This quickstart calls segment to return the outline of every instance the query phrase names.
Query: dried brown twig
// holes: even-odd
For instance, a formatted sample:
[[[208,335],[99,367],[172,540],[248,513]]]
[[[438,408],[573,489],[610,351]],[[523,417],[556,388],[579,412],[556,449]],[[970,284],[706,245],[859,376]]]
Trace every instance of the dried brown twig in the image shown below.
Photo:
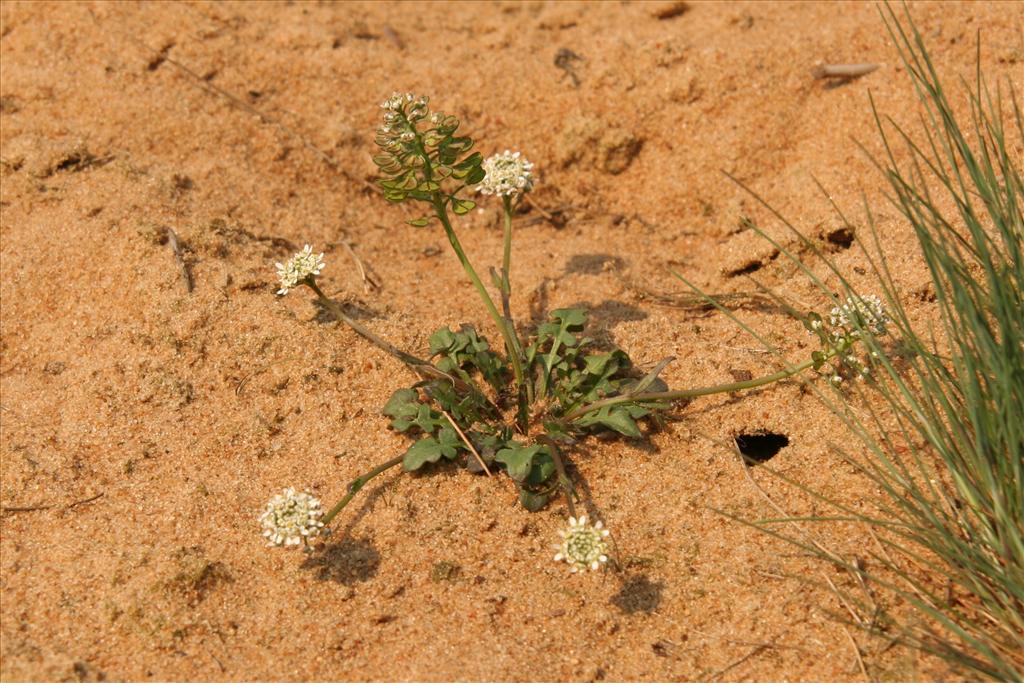
[[[3,513],[11,513],[28,512],[46,510],[56,506],[49,504],[44,504],[42,505],[20,506],[4,506],[1,508]]]
[[[474,456],[488,477],[493,476],[487,465],[471,442],[448,412],[441,408],[441,411],[462,440]]]
[[[193,290],[193,280],[187,263],[184,258],[182,243],[175,231],[171,227],[166,227],[168,243],[174,255],[176,261],[181,271],[186,290],[190,294]]]
[[[624,275],[620,275],[620,280],[624,286],[640,299],[655,305],[694,311],[708,312],[716,309],[715,305],[709,301],[712,299],[727,307],[737,308],[744,305],[767,304],[772,303],[768,298],[756,292],[743,292],[725,293],[707,296],[694,293],[666,293],[653,291],[647,288]]]
[[[351,245],[347,240],[342,239],[335,243],[343,246],[355,264],[361,278],[365,291],[369,292],[380,288],[380,283],[376,281],[368,271],[364,264]]]
[[[71,509],[80,505],[83,505],[93,501],[97,500],[105,495],[103,492],[101,492],[93,496],[82,500],[76,501],[66,506],[66,509]]]
[[[40,504],[42,505],[20,506],[3,506],[0,509],[4,513],[14,513],[40,511],[60,507],[53,504]],[[92,502],[104,496],[105,492],[101,492],[88,498],[73,502],[63,507],[66,511],[82,505]]]
[[[882,65],[871,63],[863,63],[859,64],[818,64],[812,69],[811,74],[814,79],[834,78],[845,79],[854,79],[868,74],[878,69]]]

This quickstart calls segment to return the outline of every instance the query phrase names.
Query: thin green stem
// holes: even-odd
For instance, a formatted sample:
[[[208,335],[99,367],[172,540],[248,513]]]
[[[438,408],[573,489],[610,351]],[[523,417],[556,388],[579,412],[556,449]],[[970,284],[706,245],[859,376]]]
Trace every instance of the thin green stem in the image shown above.
[[[454,192],[447,194],[434,190],[431,201],[438,219],[441,223],[452,246],[462,265],[503,337],[512,366],[518,390],[518,411],[520,426],[525,430],[528,411],[523,389],[526,384],[524,380],[523,363],[524,356],[510,317],[501,315],[469,260],[451,224],[445,205],[447,196],[454,198]],[[425,146],[422,134],[408,120],[403,113],[403,118],[415,135],[416,152],[423,162],[423,170],[425,181],[433,182],[433,161]],[[508,233],[505,248],[506,273],[501,282],[503,298],[507,298],[505,290],[507,280],[507,264],[509,260],[510,240],[510,233]]]
[[[543,357],[543,369],[540,386],[540,397],[543,399],[547,394],[551,377],[551,370],[555,362],[558,358],[557,354],[561,346],[561,339],[558,335],[552,341],[550,351]]]
[[[404,455],[396,457],[381,464],[369,471],[353,479],[348,486],[348,492],[321,520],[324,525],[328,525],[347,505],[365,484],[378,475],[403,461]]]
[[[500,314],[477,273],[468,259],[458,237],[451,224],[441,196],[435,193],[434,206],[435,212],[445,231],[450,243],[465,271],[474,286],[502,336],[507,347],[517,385],[521,390],[525,385],[521,353],[511,323]]]
[[[510,275],[511,259],[512,225],[512,218],[513,210],[511,197],[503,195],[504,232],[503,239],[502,288],[502,299],[504,315],[509,332],[514,344],[514,348],[509,349],[509,353],[517,355],[521,359],[525,359],[521,342],[515,329],[510,307],[511,291]],[[528,380],[524,382],[527,398],[527,403],[532,405],[534,398],[534,389],[532,381]]]
[[[326,296],[313,279],[309,278],[303,282],[317,294],[319,302],[337,319],[350,327],[358,334],[378,347],[407,365],[422,376],[447,379],[459,387],[465,389],[468,385],[460,379],[440,370],[427,361],[416,357],[398,348],[376,335],[367,328],[347,315],[337,304]]]
[[[548,446],[551,456],[556,468],[559,481],[566,499],[569,514],[571,518],[576,518],[576,514],[574,500],[574,488],[571,481],[568,476],[558,447],[552,438],[546,435],[539,435],[538,440]]]
[[[503,196],[504,229],[503,250],[502,275],[502,287],[506,303],[510,300],[511,293],[510,276],[511,248],[512,232],[512,214],[511,197],[507,196]],[[510,318],[510,311],[505,310],[506,318]]]
[[[568,422],[578,419],[591,412],[609,406],[627,402],[637,402],[667,400],[677,400],[721,393],[727,393],[754,388],[785,379],[794,375],[814,365],[815,360],[808,360],[794,367],[761,377],[745,381],[722,384],[706,387],[692,389],[656,392],[643,392],[609,397],[578,408],[565,415],[563,421]]]

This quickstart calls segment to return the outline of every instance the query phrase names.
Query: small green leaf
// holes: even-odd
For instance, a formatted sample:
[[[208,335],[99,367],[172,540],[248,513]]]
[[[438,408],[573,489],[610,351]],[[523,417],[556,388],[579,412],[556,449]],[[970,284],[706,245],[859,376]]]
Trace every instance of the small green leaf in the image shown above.
[[[446,326],[435,331],[429,338],[429,344],[431,355],[435,355],[444,351],[448,351],[454,348],[456,341],[456,335]]]
[[[613,409],[608,415],[602,418],[601,423],[628,437],[638,438],[642,435],[637,426],[635,421],[627,409]]]
[[[461,171],[470,170],[479,166],[483,161],[483,157],[479,152],[475,152],[464,160],[456,165],[454,168]]]
[[[404,388],[394,392],[387,402],[382,410],[383,414],[393,417],[398,417],[415,415],[418,410],[419,403],[418,398],[418,394],[414,389]]]
[[[474,185],[483,181],[486,176],[486,172],[480,167],[476,167],[469,172],[464,178],[464,182],[468,185]]]
[[[641,382],[647,380],[647,376],[639,381],[631,379],[626,379],[616,383],[619,390],[615,393],[628,394],[634,394],[644,392],[662,392],[670,390],[668,386],[660,377],[654,377],[650,382],[642,388],[638,388]]]
[[[436,463],[442,456],[442,449],[440,444],[432,437],[426,436],[412,444],[406,452],[403,459],[403,469],[406,471],[415,471],[427,463]]]
[[[391,202],[398,203],[406,200],[408,193],[398,190],[393,191],[389,191],[384,194],[385,199]]]
[[[509,476],[519,482],[526,480],[530,473],[534,456],[540,452],[542,447],[537,445],[529,446],[523,446],[513,441],[509,447],[498,451],[495,456],[495,460],[506,465]]]
[[[542,452],[534,457],[531,469],[526,481],[530,485],[537,486],[546,482],[554,473],[556,468],[553,460],[547,452]]]
[[[628,437],[635,438],[642,436],[629,410],[620,406],[608,407],[607,406],[582,418],[577,422],[582,426],[593,426],[598,425],[610,428]]]
[[[534,493],[529,491],[524,488],[519,488],[519,499],[524,508],[531,512],[536,512],[544,508],[552,495],[549,493]]]
[[[408,224],[415,227],[424,227],[428,225],[431,218],[430,216],[422,216],[422,217],[415,219],[407,221]]]
[[[451,204],[453,212],[457,215],[465,215],[477,205],[473,201],[460,199],[453,197],[452,198]]]
[[[539,342],[541,337],[547,337],[561,344],[568,346],[576,345],[576,337],[570,332],[578,332],[584,328],[587,318],[586,312],[582,309],[557,309],[550,314],[552,321],[539,326],[538,331]]]
[[[411,422],[418,427],[425,433],[431,433],[441,424],[445,422],[441,414],[433,410],[428,406],[424,404],[418,404],[418,412]]]
[[[457,391],[450,381],[440,379],[431,381],[424,385],[424,392],[439,406],[450,415],[453,420],[467,432],[473,424],[482,423],[486,426],[494,417],[490,410],[487,399],[478,391],[472,388],[473,384],[469,375],[457,367],[444,370],[450,374],[456,375],[466,381],[470,388],[465,391]],[[439,419],[438,424],[443,429],[450,426],[448,419],[442,414],[443,419]]]
[[[468,137],[457,137],[451,139],[445,143],[443,145],[448,152],[453,152],[457,154],[463,153],[469,151],[474,144],[472,138]]]
[[[586,324],[587,318],[587,314],[584,309],[568,308],[563,309],[557,309],[551,312],[551,317],[564,325],[568,329],[576,328],[581,329]]]
[[[449,356],[445,356],[437,361],[436,365],[442,371],[450,374],[460,368],[458,363]]]
[[[424,181],[414,188],[422,192],[432,192],[437,190],[441,187],[437,182],[431,181]]]
[[[548,421],[544,423],[545,432],[556,441],[572,444],[573,440],[571,436],[561,422],[552,421]]]
[[[397,431],[405,432],[413,425],[413,419],[418,413],[420,404],[418,400],[418,395],[415,390],[406,388],[395,391],[382,410],[382,413],[393,418],[390,426]]]
[[[641,380],[631,387],[631,392],[636,393],[646,392],[650,389],[656,391],[665,390],[660,387],[653,388],[656,382],[659,381],[659,375],[675,358],[670,356],[659,361],[653,369]],[[631,364],[627,355],[626,361]],[[664,385],[663,381],[660,385]]]
[[[604,354],[593,354],[585,358],[585,370],[588,374],[593,375],[602,376],[608,374],[613,374],[618,368],[617,360],[615,353],[608,353]],[[611,363],[611,368],[608,367]]]
[[[441,455],[447,459],[451,460],[457,457],[458,449],[464,445],[459,436],[451,426],[447,426],[442,428],[438,431],[437,438]]]

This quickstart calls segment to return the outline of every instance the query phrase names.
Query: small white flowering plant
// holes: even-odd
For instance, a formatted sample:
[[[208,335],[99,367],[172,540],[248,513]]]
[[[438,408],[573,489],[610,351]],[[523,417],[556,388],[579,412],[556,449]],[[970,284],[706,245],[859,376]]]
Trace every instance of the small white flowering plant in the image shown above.
[[[310,540],[324,534],[323,512],[320,500],[307,492],[299,493],[293,488],[288,488],[271,499],[259,520],[263,529],[263,535],[271,546],[289,546],[303,544],[308,546]]]
[[[868,347],[863,353],[858,353],[858,344],[869,338],[873,340],[886,335],[891,321],[887,308],[877,295],[853,295],[831,309],[827,321],[814,312],[810,314],[803,320],[807,330],[818,337],[822,349],[812,353],[812,364],[814,369],[828,374],[832,383],[839,387],[845,380],[864,379],[871,375],[872,362],[879,355]]]
[[[287,294],[290,290],[308,281],[312,282],[321,272],[324,266],[323,253],[314,254],[311,246],[307,244],[303,249],[286,262],[276,264],[281,287],[277,293],[281,295]]]
[[[823,350],[801,365],[757,379],[686,390],[670,390],[658,376],[671,359],[657,363],[645,373],[639,371],[625,351],[616,347],[599,349],[587,333],[587,311],[574,308],[556,309],[532,331],[517,326],[511,314],[512,217],[518,204],[537,182],[533,165],[521,153],[508,150],[484,159],[469,136],[456,134],[461,122],[447,113],[431,110],[427,97],[396,93],[382,104],[383,120],[374,139],[381,152],[372,158],[384,176],[378,182],[385,198],[393,203],[415,202],[425,206],[425,214],[407,222],[417,229],[439,224],[502,341],[498,349],[472,325],[439,328],[429,338],[429,357],[424,359],[390,344],[353,319],[323,293],[317,282],[325,264],[309,245],[285,264],[277,264],[281,295],[301,285],[314,291],[321,305],[363,337],[407,365],[420,377],[414,385],[396,390],[382,409],[392,429],[411,437],[407,450],[353,480],[341,500],[325,513],[291,489],[273,500],[261,519],[271,544],[299,544],[321,532],[371,478],[399,464],[408,472],[454,463],[474,473],[503,472],[515,482],[521,504],[529,511],[539,510],[560,493],[565,496],[569,521],[554,559],[566,562],[573,571],[602,568],[608,561],[607,529],[576,514],[577,495],[564,458],[595,433],[641,439],[643,423],[659,426],[672,401],[762,386],[834,359],[845,368],[862,333],[884,332],[885,315],[879,300],[864,298],[835,309],[827,326],[818,316],[808,323],[823,339]],[[504,233],[502,264],[489,270],[494,297],[465,252],[452,221],[477,206],[471,197],[501,197]]]
[[[583,570],[599,570],[608,560],[608,550],[607,539],[609,531],[603,528],[602,522],[598,521],[593,525],[589,525],[585,516],[569,518],[567,528],[558,532],[562,540],[553,546],[557,551],[554,557],[555,562],[565,562],[573,573]]]

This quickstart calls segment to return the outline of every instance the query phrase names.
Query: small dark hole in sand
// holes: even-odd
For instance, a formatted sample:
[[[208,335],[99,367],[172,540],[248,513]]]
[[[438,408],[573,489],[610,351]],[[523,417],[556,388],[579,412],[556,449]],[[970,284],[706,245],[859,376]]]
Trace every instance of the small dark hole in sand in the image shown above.
[[[852,245],[855,236],[853,230],[847,227],[841,227],[826,233],[826,240],[836,250],[843,250],[847,249]]]
[[[751,433],[741,433],[735,437],[735,442],[740,452],[748,464],[760,464],[766,462],[772,458],[783,448],[789,445],[789,440],[787,436],[765,431],[760,431]]]
[[[755,260],[746,263],[739,267],[726,272],[726,276],[733,277],[751,274],[761,269],[764,265],[761,261]]]

